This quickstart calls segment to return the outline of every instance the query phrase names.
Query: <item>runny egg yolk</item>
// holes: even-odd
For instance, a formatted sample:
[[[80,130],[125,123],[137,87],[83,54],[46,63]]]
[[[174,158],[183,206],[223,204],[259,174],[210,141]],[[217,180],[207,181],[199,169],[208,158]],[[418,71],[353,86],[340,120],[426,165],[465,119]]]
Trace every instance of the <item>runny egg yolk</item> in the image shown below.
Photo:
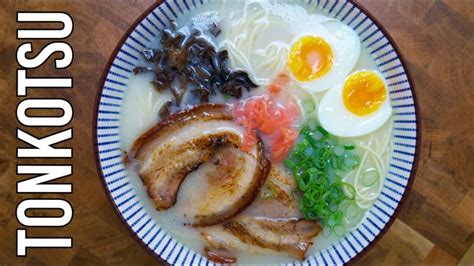
[[[308,36],[304,36],[293,44],[290,51],[288,64],[289,68],[297,80],[302,81],[311,81],[323,76],[332,68],[333,62],[333,52],[331,47],[322,37]]]
[[[345,107],[354,114],[359,116],[363,116],[371,114],[378,110],[387,97],[387,89],[382,79],[378,75],[371,71],[359,71],[349,76],[346,80],[343,89],[343,99]]]

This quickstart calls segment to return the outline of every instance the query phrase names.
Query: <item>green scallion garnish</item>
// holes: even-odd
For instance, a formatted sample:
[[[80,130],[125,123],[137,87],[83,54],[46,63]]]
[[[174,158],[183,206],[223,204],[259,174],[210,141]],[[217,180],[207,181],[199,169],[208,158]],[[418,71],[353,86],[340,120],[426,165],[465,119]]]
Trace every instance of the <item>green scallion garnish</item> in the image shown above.
[[[358,166],[359,160],[358,156],[354,153],[355,145],[342,145],[338,139],[330,134],[315,122],[312,120],[302,127],[299,139],[286,161],[285,164],[292,172],[298,188],[301,192],[301,196],[299,199],[299,207],[306,219],[315,220],[319,221],[324,227],[323,235],[333,232],[337,235],[344,234],[345,230],[343,224],[346,210],[342,211],[340,205],[345,201],[354,200],[355,196],[355,188],[350,184],[342,181],[342,176],[349,171],[353,170]]]

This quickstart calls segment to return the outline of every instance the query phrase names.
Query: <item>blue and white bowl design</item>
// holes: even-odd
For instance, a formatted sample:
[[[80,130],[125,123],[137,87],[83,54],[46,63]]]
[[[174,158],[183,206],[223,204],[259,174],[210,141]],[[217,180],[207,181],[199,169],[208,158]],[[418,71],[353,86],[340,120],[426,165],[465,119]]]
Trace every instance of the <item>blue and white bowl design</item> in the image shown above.
[[[123,164],[119,138],[120,114],[126,85],[140,56],[139,52],[145,48],[151,46],[150,41],[158,35],[161,29],[173,20],[208,2],[217,0],[169,0],[154,5],[136,22],[119,44],[110,60],[97,101],[95,133],[98,165],[107,191],[122,219],[147,249],[170,264],[187,265],[202,265],[215,264],[197,252],[188,248],[175,240],[157,224],[138,198]],[[368,215],[360,226],[332,245],[316,254],[308,254],[306,262],[295,261],[292,265],[341,265],[353,259],[366,249],[386,230],[394,219],[400,203],[413,181],[418,154],[419,134],[417,111],[412,84],[400,55],[392,40],[378,22],[357,3],[341,0],[301,0],[300,4],[324,10],[327,15],[339,19],[355,30],[377,64],[380,72],[384,75],[389,85],[390,97],[394,112],[394,149],[384,187],[379,198],[368,211]]]

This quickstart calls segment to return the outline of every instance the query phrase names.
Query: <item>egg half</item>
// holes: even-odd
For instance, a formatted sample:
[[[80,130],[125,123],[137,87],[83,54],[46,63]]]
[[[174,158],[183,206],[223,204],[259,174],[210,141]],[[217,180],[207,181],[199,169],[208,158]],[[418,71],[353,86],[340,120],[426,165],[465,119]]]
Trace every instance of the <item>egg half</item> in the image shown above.
[[[318,116],[322,127],[329,132],[334,135],[342,137],[355,137],[364,135],[374,131],[381,127],[390,117],[392,113],[392,109],[390,104],[387,84],[383,76],[378,71],[362,70],[353,73],[347,77],[343,84],[327,92],[322,99],[318,108]]]
[[[359,38],[356,32],[346,25],[336,20],[329,20],[306,27],[303,31],[305,33],[300,35],[292,42],[288,57],[288,67],[294,80],[314,92],[320,92],[329,89],[342,80],[349,74],[356,64],[360,55],[361,47]]]

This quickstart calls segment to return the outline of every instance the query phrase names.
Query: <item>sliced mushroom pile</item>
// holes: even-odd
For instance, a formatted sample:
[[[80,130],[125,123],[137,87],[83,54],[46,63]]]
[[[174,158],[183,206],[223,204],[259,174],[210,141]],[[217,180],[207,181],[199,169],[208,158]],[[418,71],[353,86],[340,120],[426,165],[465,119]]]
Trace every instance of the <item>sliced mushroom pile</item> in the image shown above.
[[[176,23],[171,23],[171,27],[162,30],[161,49],[146,49],[141,52],[146,61],[153,63],[153,67],[136,67],[133,73],[138,74],[145,72],[154,72],[155,76],[152,82],[153,86],[159,91],[170,90],[175,98],[166,103],[160,113],[160,117],[163,118],[170,114],[179,110],[185,95],[188,90],[192,93],[195,99],[202,103],[209,102],[209,97],[218,93],[239,99],[242,95],[243,91],[248,91],[258,86],[249,78],[248,72],[232,70],[228,65],[228,54],[227,50],[217,51],[213,44],[203,37],[203,33],[199,30],[195,29],[190,29],[188,34],[186,31],[178,31]],[[221,31],[216,24],[211,24],[208,30],[212,35],[217,36]]]

